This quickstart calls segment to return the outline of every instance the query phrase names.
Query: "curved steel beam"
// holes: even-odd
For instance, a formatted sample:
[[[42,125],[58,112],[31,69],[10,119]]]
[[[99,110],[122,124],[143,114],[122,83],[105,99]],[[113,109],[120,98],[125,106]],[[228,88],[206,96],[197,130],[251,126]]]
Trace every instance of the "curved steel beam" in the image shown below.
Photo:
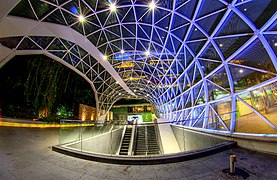
[[[81,47],[85,50],[91,55],[108,71],[119,84],[122,88],[130,94],[133,95],[133,93],[128,87],[122,79],[117,73],[111,64],[107,61],[103,60],[103,54],[84,36],[69,27],[52,23],[42,22],[37,21],[23,18],[7,16],[3,18],[0,24],[1,29],[0,30],[0,38],[6,37],[27,36],[53,36],[61,38],[75,43]]]
[[[0,46],[0,54],[1,52],[0,59],[0,68],[3,66],[16,55],[44,55],[62,64],[73,71],[78,74],[87,81],[90,85],[95,95],[96,107],[96,114],[98,114],[99,110],[99,105],[98,94],[93,83],[86,75],[79,71],[79,70],[68,63],[66,62],[62,59],[52,54],[45,50],[12,50],[4,46]],[[2,53],[6,55],[6,57],[2,56],[1,57]]]

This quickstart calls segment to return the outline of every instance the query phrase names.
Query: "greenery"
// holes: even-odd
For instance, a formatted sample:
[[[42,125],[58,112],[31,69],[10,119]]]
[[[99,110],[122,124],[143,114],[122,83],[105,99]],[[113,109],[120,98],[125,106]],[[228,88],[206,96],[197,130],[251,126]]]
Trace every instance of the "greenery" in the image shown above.
[[[63,118],[65,118],[72,117],[74,114],[73,110],[71,110],[65,106],[64,105],[59,107],[58,107],[57,111],[57,115]]]
[[[38,118],[41,120],[48,122],[55,122],[62,118],[71,118],[78,115],[79,103],[90,105],[95,107],[95,97],[90,85],[82,77],[63,65],[45,56],[35,56],[17,56],[0,69],[0,81],[1,85],[0,92],[0,110],[3,116],[19,118]]]

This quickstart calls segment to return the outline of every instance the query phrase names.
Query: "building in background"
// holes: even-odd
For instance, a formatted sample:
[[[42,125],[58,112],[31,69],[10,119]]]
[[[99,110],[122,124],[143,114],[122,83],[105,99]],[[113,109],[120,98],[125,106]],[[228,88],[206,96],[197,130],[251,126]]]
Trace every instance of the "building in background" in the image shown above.
[[[83,104],[79,104],[79,113],[78,118],[83,121],[96,121],[97,119],[96,109],[97,108],[93,107]],[[107,122],[109,122],[113,120],[113,112],[109,111],[107,115]],[[100,110],[100,115],[104,114],[106,112],[102,110],[101,112]]]
[[[150,103],[144,104],[137,104],[119,105],[114,105],[111,109],[112,113],[113,111],[114,119],[112,120],[116,121],[127,122],[127,121],[131,122],[135,120],[137,120],[138,123],[142,123],[153,122],[155,117],[154,110],[151,104]]]

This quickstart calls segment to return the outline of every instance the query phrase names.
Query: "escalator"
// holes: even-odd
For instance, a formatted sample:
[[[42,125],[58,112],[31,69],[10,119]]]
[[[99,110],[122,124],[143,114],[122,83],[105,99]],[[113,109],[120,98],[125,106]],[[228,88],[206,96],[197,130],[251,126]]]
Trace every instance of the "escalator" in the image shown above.
[[[130,144],[132,132],[132,128],[128,127],[126,127],[126,129],[123,139],[120,150],[119,155],[128,155],[128,152]]]
[[[147,149],[147,144],[146,140],[147,142],[146,135],[146,130],[145,126],[138,126],[137,131],[137,137],[135,142],[135,146],[134,155],[146,155]]]
[[[158,146],[156,133],[155,128],[154,126],[147,126],[147,134],[148,150],[148,155],[156,155],[160,154],[159,146]]]
[[[154,126],[138,126],[137,133],[137,137],[135,142],[135,146],[134,155],[141,155],[145,156],[150,155],[159,155],[160,153],[159,146],[158,146],[156,134]]]

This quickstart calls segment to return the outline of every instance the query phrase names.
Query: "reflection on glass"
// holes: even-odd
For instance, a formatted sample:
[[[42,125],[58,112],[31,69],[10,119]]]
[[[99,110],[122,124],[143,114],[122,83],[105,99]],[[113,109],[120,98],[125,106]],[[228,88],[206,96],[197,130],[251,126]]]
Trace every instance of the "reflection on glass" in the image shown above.
[[[277,93],[276,82],[269,85],[259,88],[253,90],[239,95],[242,100],[237,100],[237,126],[236,130],[237,132],[260,133],[271,134],[276,134],[277,132],[274,128],[274,126],[277,126]]]

